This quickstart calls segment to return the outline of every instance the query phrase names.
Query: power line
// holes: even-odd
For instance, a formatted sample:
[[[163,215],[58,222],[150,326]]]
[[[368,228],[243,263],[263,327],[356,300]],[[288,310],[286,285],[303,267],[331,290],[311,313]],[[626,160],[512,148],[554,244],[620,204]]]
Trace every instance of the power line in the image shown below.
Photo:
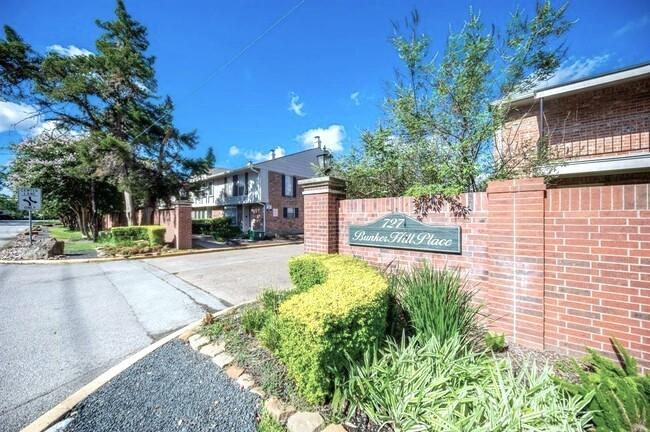
[[[196,93],[221,72],[237,60],[258,42],[277,27],[307,1],[305,0],[301,0],[297,3],[262,32],[241,49],[241,50],[219,67],[209,74],[206,79],[190,92],[182,97],[182,99],[186,98]],[[165,115],[162,114],[154,120],[151,125],[148,126],[132,139],[132,142],[147,132],[153,127],[158,124]]]

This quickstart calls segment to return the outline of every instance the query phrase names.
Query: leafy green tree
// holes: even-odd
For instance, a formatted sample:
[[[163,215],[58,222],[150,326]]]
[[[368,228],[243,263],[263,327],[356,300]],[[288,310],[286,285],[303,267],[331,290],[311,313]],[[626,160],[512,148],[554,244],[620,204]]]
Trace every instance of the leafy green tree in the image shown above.
[[[36,54],[11,27],[5,25],[3,29],[4,33],[4,40],[0,40],[0,98],[7,100],[24,96],[23,85],[34,77],[38,70],[38,66],[39,58]]]
[[[211,169],[215,167],[216,162],[216,158],[213,147],[211,146],[210,146],[207,151],[205,158],[205,162],[208,169]]]
[[[479,14],[471,11],[462,29],[449,35],[443,57],[438,61],[429,54],[430,38],[419,31],[420,19],[416,11],[405,23],[404,32],[396,25],[392,43],[403,65],[397,76],[393,93],[385,101],[386,115],[376,130],[363,133],[362,147],[335,162],[335,172],[348,180],[348,194],[355,197],[372,197],[392,195],[411,195],[419,198],[418,206],[423,213],[446,202],[457,204],[452,197],[464,192],[481,190],[488,179],[531,174],[546,161],[541,153],[514,163],[515,155],[504,155],[495,148],[494,135],[504,124],[509,107],[508,100],[514,95],[525,91],[551,76],[566,53],[561,40],[572,24],[565,17],[566,5],[554,9],[549,0],[536,5],[535,14],[529,18],[520,10],[515,11],[505,32],[501,33],[494,27],[486,27]]]
[[[87,164],[82,167],[91,177],[115,185],[122,194],[125,213],[130,226],[135,222],[135,210],[137,206],[155,207],[158,200],[167,200],[178,193],[184,180],[191,175],[191,171],[205,169],[205,164],[183,157],[182,152],[195,146],[197,139],[195,132],[183,133],[174,127],[171,120],[173,108],[170,97],[159,104],[154,66],[155,58],[147,53],[149,45],[146,28],[129,15],[122,0],[116,0],[115,19],[108,21],[95,21],[102,33],[96,42],[96,51],[93,55],[64,56],[51,52],[42,58],[35,55],[30,47],[12,29],[5,29],[5,39],[0,41],[0,67],[12,73],[1,81],[3,94],[29,88],[20,101],[34,106],[41,121],[48,121],[71,134],[86,134],[90,140],[82,140],[91,146],[79,149],[79,155]]]
[[[108,182],[99,180],[91,171],[84,155],[79,150],[92,138],[72,136],[64,133],[58,136],[52,134],[44,133],[35,137],[27,139],[13,146],[15,157],[10,166],[10,183],[16,187],[25,186],[42,188],[43,197],[43,213],[57,215],[69,228],[82,230],[83,235],[90,238],[96,236],[99,214],[117,210],[117,190]]]

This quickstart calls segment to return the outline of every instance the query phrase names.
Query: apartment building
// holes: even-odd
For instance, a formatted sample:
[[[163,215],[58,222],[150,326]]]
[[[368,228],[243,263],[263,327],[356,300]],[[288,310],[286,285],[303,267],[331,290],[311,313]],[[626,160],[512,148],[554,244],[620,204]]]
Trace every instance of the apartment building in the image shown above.
[[[549,166],[548,173],[555,177],[554,184],[559,186],[581,184],[620,184],[650,179],[650,62],[550,87],[538,89],[510,100],[511,106],[506,125],[497,135],[497,150],[506,153],[510,151],[522,155],[530,151],[545,150],[553,164]]]
[[[313,177],[318,155],[323,153],[323,149],[315,148],[275,158],[274,151],[270,160],[257,163],[250,163],[237,169],[216,168],[192,182],[199,184],[198,192],[191,194],[193,220],[226,216],[245,232],[251,229],[264,232],[268,235],[277,235],[298,234],[303,232],[303,199],[298,180]]]

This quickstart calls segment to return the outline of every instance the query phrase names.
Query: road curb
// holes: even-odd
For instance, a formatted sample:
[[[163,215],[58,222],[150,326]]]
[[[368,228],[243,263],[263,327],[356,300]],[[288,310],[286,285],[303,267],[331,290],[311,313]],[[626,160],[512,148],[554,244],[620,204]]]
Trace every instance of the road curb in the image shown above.
[[[216,249],[194,249],[186,251],[177,252],[161,255],[126,257],[116,257],[94,258],[83,259],[49,260],[0,260],[0,264],[8,264],[31,265],[35,264],[58,265],[81,264],[109,262],[116,261],[126,261],[162,258],[213,253],[262,248],[291,245],[303,244],[303,241],[289,241],[279,243],[244,246],[239,246],[227,247]]]
[[[165,344],[177,338],[184,333],[201,325],[202,320],[198,320],[182,328],[181,328],[130,356],[106,371],[71,395],[21,430],[21,432],[42,432],[54,424],[85,399],[104,385],[131,366]],[[241,307],[255,302],[257,300],[250,300],[224,309],[213,314],[214,318],[226,315]]]

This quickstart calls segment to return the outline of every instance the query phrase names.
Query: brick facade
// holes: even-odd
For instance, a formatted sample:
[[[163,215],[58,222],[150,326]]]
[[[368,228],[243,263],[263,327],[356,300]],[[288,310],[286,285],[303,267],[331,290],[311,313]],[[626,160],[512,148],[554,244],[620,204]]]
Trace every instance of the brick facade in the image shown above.
[[[271,208],[266,210],[266,234],[275,235],[302,234],[304,231],[304,210],[302,190],[300,186],[298,186],[294,197],[286,197],[282,195],[282,174],[277,172],[269,171],[268,176],[268,202]],[[283,208],[298,208],[298,218],[285,218],[283,214]],[[274,208],[277,212],[274,216]],[[257,225],[260,225],[258,220]]]
[[[587,346],[612,355],[608,337],[616,336],[646,370],[650,369],[650,227],[649,184],[577,187],[558,189],[547,189],[542,179],[526,179],[491,182],[486,192],[462,195],[461,200],[473,209],[467,218],[456,218],[447,212],[429,214],[422,222],[435,224],[460,225],[462,230],[462,254],[456,255],[381,248],[350,246],[347,238],[349,224],[366,224],[392,212],[414,215],[413,200],[407,197],[343,200],[339,187],[311,179],[303,183],[305,196],[305,252],[334,252],[361,257],[376,266],[406,268],[423,262],[460,268],[490,315],[490,327],[506,333],[511,341],[536,349],[547,349],[571,355],[583,355]]]
[[[523,153],[536,149],[542,125],[546,142],[553,158],[564,160],[599,158],[606,156],[617,156],[650,151],[650,78],[621,83],[608,87],[545,99],[543,103],[543,120],[540,115],[540,101],[516,106],[510,111],[507,124],[497,137],[497,145],[507,153]]]

